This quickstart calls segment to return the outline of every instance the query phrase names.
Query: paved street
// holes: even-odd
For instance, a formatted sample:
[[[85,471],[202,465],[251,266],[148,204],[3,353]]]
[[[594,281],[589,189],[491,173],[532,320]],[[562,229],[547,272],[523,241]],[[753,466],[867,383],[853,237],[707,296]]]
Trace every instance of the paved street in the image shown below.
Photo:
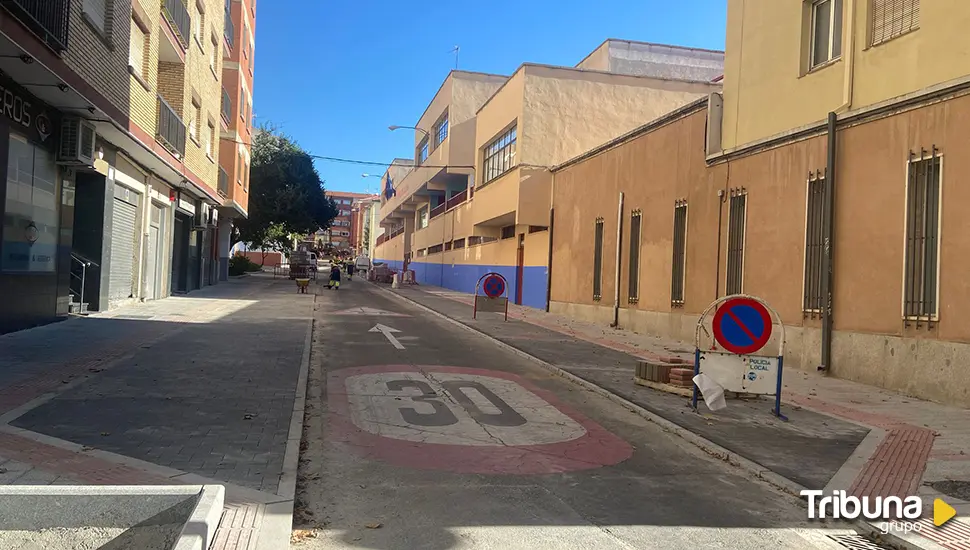
[[[226,508],[213,549],[285,548],[290,528],[289,516],[299,444],[288,445],[295,406],[302,404],[298,390],[314,296],[296,293],[293,282],[261,274],[207,288],[183,297],[168,298],[0,337],[0,355],[5,376],[0,387],[0,484],[114,484],[134,485],[219,483],[226,486]],[[299,438],[298,422],[293,435]]]
[[[319,290],[295,524],[299,533],[293,548],[445,549],[456,548],[840,548],[828,535],[848,534],[806,522],[806,512],[795,499],[741,473],[602,396],[596,395],[428,312],[395,299],[371,284],[355,281],[336,291]]]

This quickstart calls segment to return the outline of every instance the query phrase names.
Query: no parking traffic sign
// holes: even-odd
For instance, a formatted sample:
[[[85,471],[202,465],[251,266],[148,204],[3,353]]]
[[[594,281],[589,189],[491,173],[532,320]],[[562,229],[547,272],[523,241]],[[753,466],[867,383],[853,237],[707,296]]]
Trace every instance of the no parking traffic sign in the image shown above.
[[[485,293],[489,298],[496,298],[501,296],[505,293],[506,286],[504,278],[497,274],[491,274],[486,277],[482,286]]]
[[[739,297],[726,300],[717,310],[713,319],[713,329],[715,340],[726,350],[733,353],[742,355],[755,353],[763,348],[770,338],[772,331],[772,321],[771,316],[767,309],[758,301],[748,298]]]

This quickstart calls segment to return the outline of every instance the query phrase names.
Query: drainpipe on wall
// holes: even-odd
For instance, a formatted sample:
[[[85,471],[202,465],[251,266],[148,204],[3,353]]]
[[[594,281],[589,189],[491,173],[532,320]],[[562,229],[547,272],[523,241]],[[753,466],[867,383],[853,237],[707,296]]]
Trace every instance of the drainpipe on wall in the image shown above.
[[[551,288],[553,264],[553,244],[555,211],[554,207],[550,208],[548,234],[549,233],[548,239],[549,241],[548,247],[547,270],[547,281],[546,304],[546,312],[550,312],[551,296]]]
[[[620,286],[622,233],[623,217],[624,193],[620,191],[619,196],[618,205],[617,232],[616,241],[617,245],[616,249],[614,302],[613,311],[613,322],[609,325],[614,328],[618,326],[618,321],[620,294]]]
[[[824,372],[828,370],[831,363],[832,333],[833,324],[832,319],[833,291],[833,260],[834,256],[833,247],[834,222],[833,217],[836,176],[837,114],[831,111],[828,116],[828,129],[827,160],[823,208],[823,262],[822,297],[824,301],[822,309],[822,334],[820,363],[818,370]]]

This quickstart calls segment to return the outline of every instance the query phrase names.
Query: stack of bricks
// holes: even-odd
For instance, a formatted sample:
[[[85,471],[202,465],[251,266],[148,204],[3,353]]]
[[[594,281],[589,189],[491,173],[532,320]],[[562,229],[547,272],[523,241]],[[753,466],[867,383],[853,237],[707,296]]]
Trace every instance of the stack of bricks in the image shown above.
[[[692,368],[682,367],[670,369],[669,384],[680,387],[689,388],[693,388],[693,380],[694,372]]]

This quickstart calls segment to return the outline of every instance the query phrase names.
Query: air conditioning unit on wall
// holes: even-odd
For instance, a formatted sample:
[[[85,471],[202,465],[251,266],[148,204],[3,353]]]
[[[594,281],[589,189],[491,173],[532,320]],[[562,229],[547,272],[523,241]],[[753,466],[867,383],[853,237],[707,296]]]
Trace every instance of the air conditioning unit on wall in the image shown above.
[[[57,159],[58,164],[73,166],[93,166],[95,156],[96,130],[93,124],[77,117],[65,117],[62,122]]]

